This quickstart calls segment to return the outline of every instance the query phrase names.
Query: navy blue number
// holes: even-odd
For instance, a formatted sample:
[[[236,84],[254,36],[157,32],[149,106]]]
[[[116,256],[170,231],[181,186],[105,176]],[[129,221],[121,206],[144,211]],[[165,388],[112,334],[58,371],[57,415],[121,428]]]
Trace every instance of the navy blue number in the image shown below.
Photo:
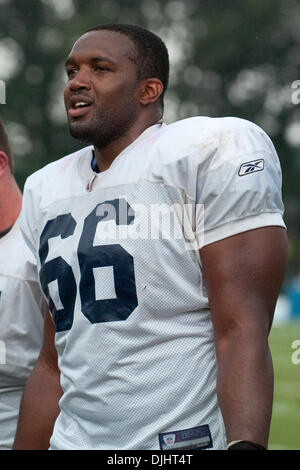
[[[120,244],[93,246],[97,225],[102,219],[109,220],[114,219],[117,225],[129,225],[133,220],[135,216],[129,214],[130,207],[126,200],[119,200],[107,201],[98,205],[85,220],[82,235],[79,242],[78,249],[78,256],[81,273],[81,278],[79,287],[83,314],[88,318],[91,323],[126,320],[138,304],[136,289],[133,258]],[[93,268],[109,267],[113,267],[114,283],[116,298],[96,300],[94,275]]]
[[[116,199],[99,204],[85,219],[82,233],[78,247],[78,257],[81,273],[79,288],[82,308],[82,312],[91,323],[95,323],[126,320],[138,304],[135,280],[133,257],[119,244],[93,246],[97,226],[99,222],[113,219],[117,225],[129,225],[135,218],[130,213],[131,208],[125,200]],[[48,239],[59,236],[63,239],[67,238],[74,233],[76,223],[71,214],[65,214],[48,221],[41,235],[39,254],[41,263],[40,276],[42,288],[49,302],[49,307],[56,325],[56,331],[62,331],[70,329],[73,323],[74,311],[77,290],[76,281],[71,266],[60,256],[45,263],[49,249]],[[93,268],[112,266],[113,270],[116,298],[96,300],[96,295],[94,273]],[[59,296],[64,309],[57,310],[50,296],[48,284],[56,279],[58,283]]]
[[[49,250],[49,239],[60,235],[62,239],[67,238],[73,234],[75,229],[76,223],[71,214],[65,214],[48,221],[41,235],[40,242],[39,255],[41,263],[41,268],[39,274],[42,287],[45,294],[48,300],[49,308],[56,326],[56,332],[70,329],[73,323],[74,309],[77,289],[76,282],[72,269],[61,256],[57,257],[45,263]],[[57,279],[59,295],[63,308],[58,310],[50,296],[48,284]]]

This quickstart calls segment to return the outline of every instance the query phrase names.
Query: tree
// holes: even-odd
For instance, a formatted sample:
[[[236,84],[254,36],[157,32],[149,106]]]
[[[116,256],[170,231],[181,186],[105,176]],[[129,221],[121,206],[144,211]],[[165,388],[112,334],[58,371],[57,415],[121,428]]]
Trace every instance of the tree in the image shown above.
[[[300,62],[300,36],[299,31],[300,9],[296,0],[227,0],[225,4],[220,0],[128,0],[124,1],[110,0],[27,0],[23,2],[15,0],[0,0],[0,80],[5,80],[7,87],[6,105],[0,105],[1,116],[7,124],[14,148],[16,160],[16,176],[22,188],[26,176],[47,163],[81,147],[81,143],[69,138],[62,98],[65,77],[63,63],[74,41],[87,29],[99,23],[116,22],[136,23],[149,28],[161,35],[169,47],[172,69],[169,89],[166,96],[166,121],[170,121],[198,114],[212,116],[232,115],[251,120],[262,126],[271,137],[279,154],[283,171],[283,192],[286,209],[286,221],[289,227],[291,246],[294,251],[292,273],[296,268],[300,229],[299,179],[300,123],[300,82],[297,90],[298,71]]]

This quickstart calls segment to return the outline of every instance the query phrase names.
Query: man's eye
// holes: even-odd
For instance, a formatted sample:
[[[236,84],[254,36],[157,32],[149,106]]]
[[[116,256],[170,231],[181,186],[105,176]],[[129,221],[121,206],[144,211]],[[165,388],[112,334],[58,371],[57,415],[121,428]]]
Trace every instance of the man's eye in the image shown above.
[[[108,71],[108,68],[104,66],[98,65],[95,66],[95,71],[100,72]]]
[[[73,68],[71,69],[66,70],[66,71],[68,78],[72,78],[75,74],[76,73],[76,69]]]

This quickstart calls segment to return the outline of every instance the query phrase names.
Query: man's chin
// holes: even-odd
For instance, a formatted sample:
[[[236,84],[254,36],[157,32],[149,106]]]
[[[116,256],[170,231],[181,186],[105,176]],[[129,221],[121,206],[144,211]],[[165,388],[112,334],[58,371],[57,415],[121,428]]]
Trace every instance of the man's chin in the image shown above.
[[[71,136],[76,139],[88,144],[90,144],[92,139],[90,126],[87,125],[82,123],[73,122],[69,122],[69,131]]]

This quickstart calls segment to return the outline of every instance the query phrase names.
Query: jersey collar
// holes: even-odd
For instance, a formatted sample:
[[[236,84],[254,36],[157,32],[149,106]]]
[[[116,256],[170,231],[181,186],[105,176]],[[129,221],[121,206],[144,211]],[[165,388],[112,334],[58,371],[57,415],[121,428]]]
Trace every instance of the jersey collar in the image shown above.
[[[94,154],[94,147],[92,146],[86,147],[83,151],[78,161],[78,171],[80,178],[84,185],[86,190],[90,192],[92,185],[93,181],[96,179],[97,175],[103,175],[109,171],[116,164],[120,157],[138,145],[144,140],[162,128],[166,124],[159,122],[149,127],[142,132],[142,134],[124,149],[117,156],[113,161],[108,169],[100,173],[95,172],[92,165]]]

